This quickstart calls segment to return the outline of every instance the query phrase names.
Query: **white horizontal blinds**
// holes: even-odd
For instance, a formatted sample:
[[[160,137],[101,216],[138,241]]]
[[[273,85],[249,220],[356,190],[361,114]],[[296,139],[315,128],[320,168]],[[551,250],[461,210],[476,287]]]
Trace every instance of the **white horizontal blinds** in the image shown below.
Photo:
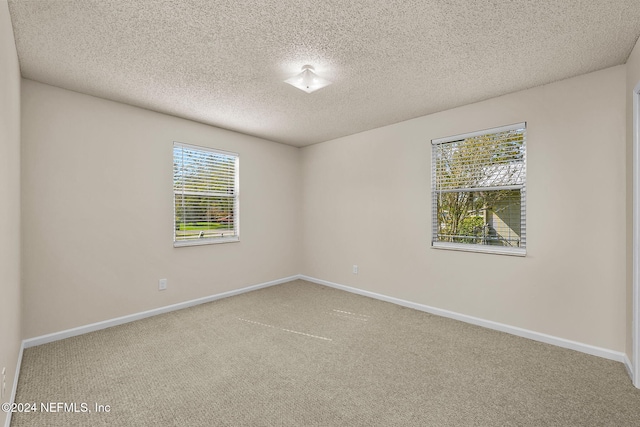
[[[472,191],[478,189],[496,189],[505,187],[520,188],[525,184],[524,141],[524,128],[494,134],[490,134],[444,143],[434,144],[433,148],[435,155],[436,191]]]
[[[174,193],[175,209],[174,242],[207,239],[218,239],[236,237],[238,233],[237,188],[238,156],[234,154],[200,147],[196,147],[175,143],[173,152],[174,162]]]
[[[442,242],[520,247],[524,247],[525,239],[526,132],[524,123],[492,130],[432,141],[432,157],[433,241]]]

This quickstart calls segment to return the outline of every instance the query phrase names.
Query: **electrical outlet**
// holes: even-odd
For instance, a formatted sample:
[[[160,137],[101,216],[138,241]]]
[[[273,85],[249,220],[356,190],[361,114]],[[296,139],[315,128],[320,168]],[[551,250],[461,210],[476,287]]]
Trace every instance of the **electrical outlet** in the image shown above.
[[[166,290],[167,288],[168,282],[166,278],[164,279],[160,279],[158,284],[159,288],[157,289],[162,290]]]
[[[353,265],[352,270],[353,274],[358,274],[358,267],[357,265]]]

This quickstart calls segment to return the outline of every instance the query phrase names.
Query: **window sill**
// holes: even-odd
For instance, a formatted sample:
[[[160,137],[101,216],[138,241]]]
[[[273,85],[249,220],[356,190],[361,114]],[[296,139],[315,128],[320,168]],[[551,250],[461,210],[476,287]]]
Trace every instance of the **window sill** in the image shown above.
[[[526,256],[526,249],[522,248],[510,248],[497,246],[483,245],[477,245],[443,242],[432,242],[432,248],[439,249],[461,251],[481,253],[515,256],[523,257]]]
[[[207,239],[190,240],[178,241],[174,241],[173,246],[176,248],[181,247],[198,246],[207,245],[228,243],[239,242],[239,236],[236,236],[227,238]]]

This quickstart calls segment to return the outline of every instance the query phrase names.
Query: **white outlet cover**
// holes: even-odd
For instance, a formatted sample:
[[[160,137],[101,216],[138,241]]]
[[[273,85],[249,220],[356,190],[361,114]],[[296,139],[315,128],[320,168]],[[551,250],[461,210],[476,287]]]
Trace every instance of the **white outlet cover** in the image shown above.
[[[167,288],[167,279],[160,279],[159,282],[159,290],[166,290]]]

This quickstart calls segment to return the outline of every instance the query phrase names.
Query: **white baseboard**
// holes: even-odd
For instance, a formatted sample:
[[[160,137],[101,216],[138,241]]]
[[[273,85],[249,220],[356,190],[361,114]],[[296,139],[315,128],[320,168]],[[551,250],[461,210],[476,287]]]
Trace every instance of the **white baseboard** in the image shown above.
[[[131,322],[153,316],[186,308],[228,297],[292,281],[300,278],[299,274],[292,276],[242,288],[209,296],[183,302],[150,310],[120,317],[86,325],[62,331],[27,339],[23,341],[23,347],[27,348],[52,342],[71,337]]]
[[[402,306],[484,327],[541,342],[546,343],[615,361],[623,363],[630,369],[631,363],[627,364],[628,359],[624,353],[611,350],[561,338],[525,329],[458,313],[408,301],[335,283],[303,275],[299,275],[300,279],[361,295],[384,301],[389,302]]]
[[[624,354],[624,358],[623,362],[627,371],[628,374],[633,384],[633,377],[634,379],[632,364],[630,360],[626,354]]]
[[[18,380],[20,372],[22,359],[24,348],[24,340],[20,346],[15,372],[14,376],[12,389],[9,402],[11,404],[15,403],[16,394],[17,390]],[[11,422],[12,412],[10,411],[6,413],[5,427],[10,427]]]

